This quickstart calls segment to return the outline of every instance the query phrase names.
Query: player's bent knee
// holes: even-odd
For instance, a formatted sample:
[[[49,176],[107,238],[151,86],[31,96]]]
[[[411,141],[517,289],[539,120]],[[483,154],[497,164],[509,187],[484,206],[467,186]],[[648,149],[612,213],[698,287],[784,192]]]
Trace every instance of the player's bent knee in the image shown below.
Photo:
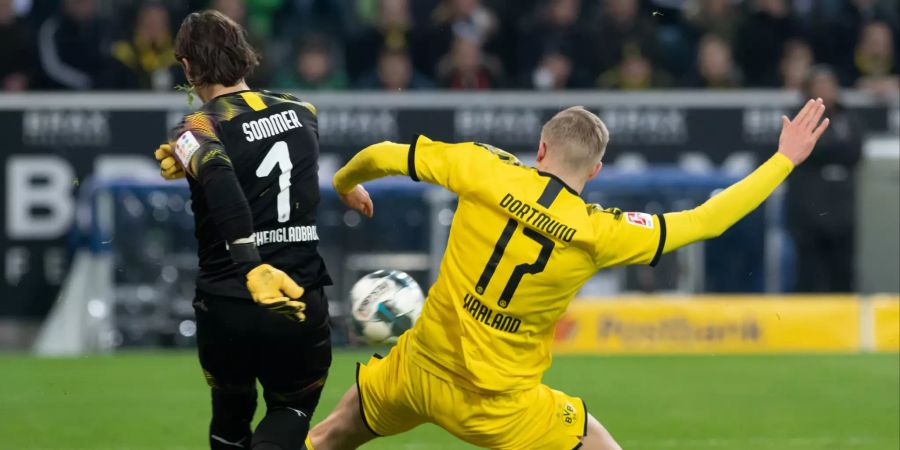
[[[302,448],[309,429],[309,415],[303,411],[288,407],[275,407],[269,409],[257,427],[252,438],[252,449],[261,450],[297,449]]]
[[[256,406],[256,391],[254,387],[240,386],[223,386],[221,387],[215,387],[211,389],[214,428],[218,428],[214,425],[219,422],[226,422],[226,427],[230,428],[235,425],[248,424],[252,419]]]

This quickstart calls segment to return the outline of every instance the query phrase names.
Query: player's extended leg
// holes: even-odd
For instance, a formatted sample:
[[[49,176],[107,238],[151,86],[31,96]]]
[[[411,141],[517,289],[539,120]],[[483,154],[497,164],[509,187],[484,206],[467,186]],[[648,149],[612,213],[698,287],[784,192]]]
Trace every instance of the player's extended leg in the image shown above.
[[[616,442],[610,434],[596,418],[588,413],[588,419],[587,434],[582,442],[581,450],[622,450],[621,446]]]
[[[430,419],[419,414],[422,409],[417,402],[424,398],[424,393],[429,391],[429,385],[423,380],[424,376],[412,376],[409,371],[412,366],[405,356],[408,333],[400,337],[397,343],[386,357],[375,355],[365,364],[357,364],[357,383],[349,388],[331,414],[310,432],[312,450],[354,449],[379,436],[390,436],[408,431]]]
[[[256,407],[257,395],[253,370],[253,353],[251,343],[239,337],[247,335],[248,325],[239,319],[246,307],[234,300],[199,295],[194,304],[198,329],[198,357],[211,390],[212,404],[212,416],[209,429],[209,443],[212,450],[244,448],[249,450],[251,441],[251,423]]]
[[[327,301],[321,288],[309,290],[303,298],[307,305],[307,321],[298,323],[267,311],[262,311],[257,331],[258,378],[263,387],[267,410],[253,434],[252,450],[294,450],[303,448],[310,426],[310,422],[319,400],[332,361],[329,320],[327,312]]]
[[[310,431],[309,436],[311,444],[310,450],[348,450],[355,449],[367,442],[377,437],[367,426],[360,413],[361,404],[357,384],[349,388],[333,411],[326,419],[318,424]]]

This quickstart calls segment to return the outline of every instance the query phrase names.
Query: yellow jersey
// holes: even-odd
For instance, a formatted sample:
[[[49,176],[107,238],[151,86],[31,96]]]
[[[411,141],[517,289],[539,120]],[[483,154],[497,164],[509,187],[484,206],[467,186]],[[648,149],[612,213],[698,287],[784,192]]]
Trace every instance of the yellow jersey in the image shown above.
[[[743,199],[747,205],[722,215],[714,202],[691,211],[662,215],[619,211],[585,203],[579,194],[554,175],[523,165],[513,155],[483,143],[440,143],[420,136],[410,145],[385,142],[365,148],[334,176],[334,184],[339,193],[347,193],[360,183],[380,176],[405,174],[414,180],[438,184],[457,194],[459,199],[437,280],[429,291],[421,316],[408,335],[408,356],[420,367],[469,389],[492,391],[522,390],[539,384],[543,373],[550,367],[554,327],[581,286],[600,269],[625,264],[655,264],[663,253],[697,240],[719,234],[760,203],[790,172],[790,162],[780,154],[768,171],[742,188],[738,182],[720,203]],[[667,222],[675,222],[675,241],[667,245]]]

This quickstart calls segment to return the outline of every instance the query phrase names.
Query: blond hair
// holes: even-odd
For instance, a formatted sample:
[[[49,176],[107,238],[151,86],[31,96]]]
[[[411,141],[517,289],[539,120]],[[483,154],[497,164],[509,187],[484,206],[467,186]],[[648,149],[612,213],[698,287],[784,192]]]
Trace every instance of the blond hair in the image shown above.
[[[548,153],[552,153],[571,169],[578,169],[590,167],[601,161],[609,141],[609,131],[601,119],[581,106],[574,106],[559,112],[544,125],[541,132],[541,139],[547,144]]]

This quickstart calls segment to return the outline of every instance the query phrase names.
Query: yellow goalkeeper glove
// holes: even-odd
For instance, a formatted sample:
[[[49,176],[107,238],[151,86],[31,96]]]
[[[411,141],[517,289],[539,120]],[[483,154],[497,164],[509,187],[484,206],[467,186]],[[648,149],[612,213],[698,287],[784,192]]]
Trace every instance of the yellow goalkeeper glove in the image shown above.
[[[275,268],[268,264],[262,264],[247,273],[247,286],[255,302],[260,305],[276,313],[283,315],[292,320],[302,323],[306,318],[305,314],[306,304],[299,300],[305,292],[303,288],[298,285],[284,272]]]
[[[167,180],[173,180],[185,177],[185,173],[183,168],[179,162],[174,158],[171,146],[170,144],[161,144],[154,154],[155,158],[160,162],[160,170],[161,176]]]

